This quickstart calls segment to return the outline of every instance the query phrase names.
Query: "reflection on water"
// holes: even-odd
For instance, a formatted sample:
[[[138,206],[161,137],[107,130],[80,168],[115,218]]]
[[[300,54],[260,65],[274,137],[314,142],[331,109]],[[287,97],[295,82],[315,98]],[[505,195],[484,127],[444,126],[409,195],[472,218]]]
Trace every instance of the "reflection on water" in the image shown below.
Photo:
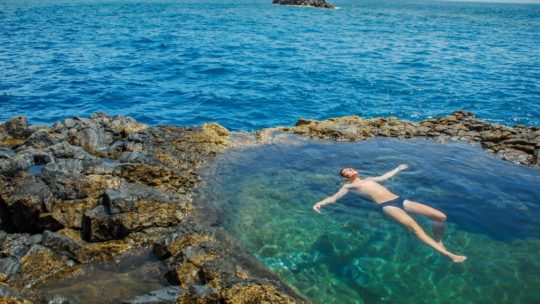
[[[28,173],[34,175],[36,175],[42,172],[45,166],[43,165],[36,165],[28,168]]]
[[[88,265],[83,267],[82,275],[77,275],[73,277],[48,283],[42,288],[49,297],[56,296],[62,296],[69,300],[69,303],[89,304],[108,303],[118,303],[132,299],[139,295],[162,288],[170,284],[162,277],[165,272],[164,267],[153,255],[149,249],[131,253],[117,260]]]
[[[213,204],[221,214],[219,223],[232,233],[251,252],[304,295],[318,303],[463,303],[496,302],[531,303],[540,299],[540,263],[538,256],[540,243],[540,171],[508,163],[487,154],[479,147],[462,143],[440,144],[430,141],[373,140],[359,143],[309,142],[293,145],[270,145],[233,152],[224,156],[205,172],[206,187],[200,189],[200,201]],[[320,215],[310,209],[315,202],[335,192],[343,182],[338,175],[339,169],[346,166],[358,168],[365,176],[381,175],[401,163],[407,163],[410,168],[385,183],[395,193],[430,205],[446,213],[449,221],[444,240],[448,249],[470,257],[465,264],[452,264],[427,247],[419,243],[410,233],[385,218],[375,205],[355,194],[349,194],[337,204],[325,207]],[[421,225],[429,232],[429,222],[417,216]]]

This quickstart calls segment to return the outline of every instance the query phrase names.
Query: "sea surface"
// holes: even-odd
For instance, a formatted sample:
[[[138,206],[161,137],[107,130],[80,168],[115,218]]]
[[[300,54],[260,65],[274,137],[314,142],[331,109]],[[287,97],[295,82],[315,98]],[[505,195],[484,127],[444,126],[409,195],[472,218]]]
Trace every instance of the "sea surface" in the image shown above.
[[[304,140],[285,144],[266,145],[227,153],[206,170],[198,199],[206,204],[211,203],[218,212],[218,224],[235,236],[243,246],[305,297],[319,304],[400,303],[436,304],[441,303],[537,303],[540,298],[540,186],[540,173],[537,169],[518,166],[486,153],[480,146],[461,143],[440,144],[429,140],[401,140],[379,139],[356,143],[342,143]],[[344,182],[337,173],[343,167],[356,167],[362,176],[379,176],[402,163],[409,164],[409,169],[401,172],[383,184],[398,195],[426,204],[444,212],[448,218],[444,241],[449,251],[469,257],[463,264],[452,263],[420,242],[407,230],[385,217],[375,204],[352,192],[337,203],[323,207],[321,215],[312,210],[313,204],[337,191]],[[414,216],[420,225],[431,235],[431,222],[420,216]]]
[[[27,115],[32,123],[47,124],[72,116],[86,116],[97,111],[129,115],[147,124],[194,125],[213,120],[233,130],[250,130],[279,125],[292,125],[299,117],[320,119],[353,114],[367,117],[390,116],[416,121],[447,114],[460,109],[471,110],[482,119],[503,124],[540,125],[540,5],[386,0],[379,1],[343,0],[329,1],[341,8],[336,10],[273,6],[270,0],[159,0],[155,1],[29,0],[0,0],[0,121],[18,115]]]
[[[17,115],[27,115],[33,124],[48,124],[73,116],[86,116],[97,111],[131,116],[146,124],[198,125],[211,120],[233,130],[252,130],[279,125],[293,125],[299,117],[321,119],[354,114],[366,117],[389,116],[418,121],[465,109],[492,123],[540,126],[540,5],[404,0],[343,0],[329,1],[340,8],[335,10],[273,6],[270,0],[157,0],[153,1],[39,0],[0,0],[0,122]],[[250,252],[304,296],[317,303],[537,303],[540,298],[540,174],[537,169],[518,166],[489,155],[478,146],[461,143],[440,144],[423,140],[371,140],[359,143],[339,143],[296,139],[286,144],[265,145],[227,153],[206,169],[197,198],[221,210],[219,221]],[[381,174],[404,162],[411,167],[386,183],[395,192],[439,209],[449,215],[445,241],[449,250],[470,257],[464,264],[453,264],[417,241],[409,232],[385,218],[375,206],[353,194],[317,214],[311,208],[314,203],[337,190],[342,182],[337,173],[342,166],[353,166],[368,176]],[[82,303],[92,303],[108,285],[111,301],[122,298],[126,292],[136,294],[165,285],[158,264],[144,253],[118,264],[94,264],[89,277],[53,283],[46,288]],[[419,217],[418,221],[430,233],[429,222]]]

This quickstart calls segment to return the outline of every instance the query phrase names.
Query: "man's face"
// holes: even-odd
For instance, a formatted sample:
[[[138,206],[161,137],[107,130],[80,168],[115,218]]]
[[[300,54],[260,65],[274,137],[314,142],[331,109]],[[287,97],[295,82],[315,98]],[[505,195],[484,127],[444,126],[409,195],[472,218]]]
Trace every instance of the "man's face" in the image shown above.
[[[345,168],[341,171],[341,175],[345,178],[349,179],[353,179],[357,177],[358,176],[358,172],[352,168]]]

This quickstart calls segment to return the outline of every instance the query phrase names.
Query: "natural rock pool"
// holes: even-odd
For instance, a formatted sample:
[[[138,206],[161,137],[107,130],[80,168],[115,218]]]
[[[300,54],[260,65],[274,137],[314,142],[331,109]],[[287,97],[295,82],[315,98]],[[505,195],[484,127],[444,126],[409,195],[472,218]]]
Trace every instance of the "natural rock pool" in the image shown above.
[[[540,170],[516,165],[485,153],[479,146],[456,142],[443,144],[427,140],[405,140],[378,139],[355,143],[343,143],[301,140],[280,144],[271,144],[237,150],[225,154],[203,172],[203,185],[198,189],[200,202],[204,201],[218,213],[217,222],[237,238],[242,245],[301,294],[317,303],[489,303],[494,302],[531,303],[540,299],[540,259]],[[336,204],[325,207],[320,215],[311,210],[314,203],[334,193],[343,182],[338,173],[341,167],[355,167],[365,176],[380,175],[405,162],[410,168],[384,183],[394,192],[441,210],[449,217],[444,243],[449,250],[469,257],[464,264],[453,264],[415,239],[409,232],[390,221],[371,203],[359,196],[350,193]],[[430,233],[429,221],[416,217],[424,228]]]
[[[150,250],[141,250],[124,255],[120,258],[110,261],[86,265],[80,269],[80,275],[76,275],[64,279],[52,281],[41,287],[44,291],[46,300],[60,299],[62,298],[71,303],[87,304],[110,303],[119,303],[149,292],[163,288],[169,285],[163,275],[166,270],[163,264],[159,263]]]

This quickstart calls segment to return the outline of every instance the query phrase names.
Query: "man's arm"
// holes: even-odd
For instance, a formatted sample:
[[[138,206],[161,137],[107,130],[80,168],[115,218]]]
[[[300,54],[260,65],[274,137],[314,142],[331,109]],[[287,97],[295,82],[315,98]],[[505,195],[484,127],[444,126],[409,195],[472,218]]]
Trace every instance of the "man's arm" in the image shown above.
[[[379,181],[384,181],[394,176],[399,172],[408,168],[408,165],[404,164],[401,164],[396,168],[380,176],[376,177],[370,177],[366,178],[366,180]]]
[[[313,207],[313,209],[317,212],[321,214],[320,209],[322,206],[334,203],[339,199],[346,195],[347,194],[349,189],[349,185],[347,184],[340,188],[338,192],[337,192],[333,195],[322,200],[316,203]]]

